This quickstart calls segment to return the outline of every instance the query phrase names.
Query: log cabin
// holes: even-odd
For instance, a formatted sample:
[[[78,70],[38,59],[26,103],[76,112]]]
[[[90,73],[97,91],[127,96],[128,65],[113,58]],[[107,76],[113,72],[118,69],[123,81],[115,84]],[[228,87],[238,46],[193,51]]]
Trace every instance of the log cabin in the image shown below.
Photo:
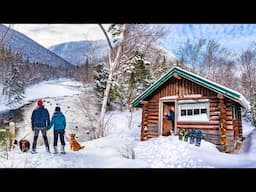
[[[249,108],[249,103],[243,95],[233,90],[221,85],[174,65],[170,70],[161,77],[141,94],[130,103],[132,107],[142,107],[141,136],[141,141],[160,136],[166,136],[170,135],[170,122],[165,118],[170,106],[174,106],[174,120],[173,131],[174,135],[178,134],[179,129],[200,129],[203,134],[204,140],[211,142],[221,151],[228,152],[235,152],[237,141],[241,141],[242,135],[242,129],[241,108]]]

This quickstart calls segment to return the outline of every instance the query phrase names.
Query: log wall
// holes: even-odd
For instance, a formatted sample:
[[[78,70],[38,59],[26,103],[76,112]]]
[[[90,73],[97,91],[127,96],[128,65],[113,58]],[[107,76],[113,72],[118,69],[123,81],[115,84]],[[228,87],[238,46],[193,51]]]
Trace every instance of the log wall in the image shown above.
[[[232,118],[232,105],[234,102],[229,99],[223,97],[221,98],[218,97],[216,92],[210,90],[195,83],[183,78],[179,79],[173,77],[163,85],[156,90],[153,94],[144,101],[143,109],[142,122],[141,140],[146,140],[146,139],[159,136],[159,104],[160,98],[168,96],[178,96],[177,100],[196,99],[209,99],[209,107],[210,121],[202,123],[203,122],[176,122],[176,127],[177,129],[181,128],[190,129],[194,128],[202,130],[205,140],[206,140],[215,144],[218,145],[226,145],[225,151],[226,150],[232,151],[233,149],[234,141],[238,135],[242,135],[242,129],[241,112],[239,119],[235,121]],[[203,96],[199,98],[187,98],[183,96],[200,93]],[[223,143],[222,136],[226,136],[224,144]],[[234,130],[234,125],[237,130],[235,134]]]

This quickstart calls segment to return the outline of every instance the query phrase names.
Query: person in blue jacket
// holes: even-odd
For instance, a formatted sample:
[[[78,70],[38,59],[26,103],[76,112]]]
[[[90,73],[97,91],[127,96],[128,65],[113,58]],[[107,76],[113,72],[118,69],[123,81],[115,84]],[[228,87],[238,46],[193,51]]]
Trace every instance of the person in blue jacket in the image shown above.
[[[171,125],[170,130],[171,133],[174,133],[174,129],[175,117],[175,109],[173,105],[172,104],[169,108],[169,115],[166,115],[166,118],[171,121]]]
[[[37,108],[33,110],[31,118],[32,130],[34,132],[34,136],[33,140],[32,149],[31,153],[36,153],[36,147],[39,133],[41,132],[42,133],[47,152],[50,152],[49,147],[49,145],[47,135],[47,128],[50,122],[50,118],[48,110],[44,107],[43,102],[40,98],[37,102]]]
[[[66,119],[59,106],[57,106],[54,113],[49,126],[48,127],[49,130],[53,125],[54,127],[54,144],[53,142],[54,152],[55,154],[58,153],[57,145],[58,141],[58,137],[60,137],[61,144],[61,148],[60,152],[64,154],[65,152],[65,144],[64,137],[66,125]]]

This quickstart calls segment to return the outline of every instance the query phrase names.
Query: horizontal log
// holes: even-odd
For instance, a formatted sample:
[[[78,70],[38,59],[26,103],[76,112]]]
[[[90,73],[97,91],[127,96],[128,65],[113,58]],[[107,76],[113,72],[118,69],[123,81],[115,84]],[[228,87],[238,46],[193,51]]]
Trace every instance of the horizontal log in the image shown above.
[[[156,113],[158,114],[160,112],[157,110],[149,110],[147,113],[147,114]]]
[[[210,116],[219,115],[220,115],[220,111],[212,111],[211,113],[210,111]]]
[[[151,135],[147,135],[148,140],[150,138],[155,138],[159,136]]]
[[[150,112],[154,111],[152,112],[158,112],[160,110],[157,108],[148,108],[148,110],[146,111]]]
[[[148,127],[146,131],[153,132],[159,133],[158,132],[158,127],[154,128],[156,127],[149,127],[149,129]]]
[[[226,115],[228,116],[232,116],[232,112],[230,111],[226,111]]]
[[[148,126],[158,126],[158,120],[157,123],[148,122]]]
[[[158,116],[153,116],[151,115],[150,117],[149,115],[147,119],[150,120],[158,120],[159,119]]]
[[[153,103],[151,102],[147,105],[150,106],[154,107],[159,106],[159,102]]]
[[[213,120],[219,120],[221,118],[218,116],[210,116],[210,121]]]
[[[148,135],[158,136],[158,132],[152,131],[148,131],[143,134]]]
[[[233,122],[231,121],[226,121],[226,124],[229,125],[233,125],[234,126]]]
[[[178,121],[177,123],[180,125],[218,125],[221,123],[219,121],[215,121],[203,122],[190,122]]]
[[[159,112],[157,111],[151,111],[147,113],[147,116],[158,116],[159,114]]]
[[[217,107],[210,107],[210,112],[220,111],[219,110],[219,108]]]
[[[176,99],[179,100],[192,100],[192,99],[196,100],[207,99],[213,100],[217,100],[219,99],[215,96],[204,96],[200,97],[180,97]]]
[[[151,102],[148,106],[148,108],[152,108],[157,107],[158,108],[159,107],[159,103],[155,103],[155,104],[152,103],[151,105]]]
[[[156,99],[153,99],[149,100],[149,103],[157,103],[159,101]]]
[[[233,129],[233,125],[226,125],[226,127],[224,127],[224,128],[232,130]]]
[[[205,129],[218,129],[219,127],[220,126],[212,125],[195,125],[197,126],[193,125],[179,125],[178,123],[177,127],[180,128],[190,128]]]

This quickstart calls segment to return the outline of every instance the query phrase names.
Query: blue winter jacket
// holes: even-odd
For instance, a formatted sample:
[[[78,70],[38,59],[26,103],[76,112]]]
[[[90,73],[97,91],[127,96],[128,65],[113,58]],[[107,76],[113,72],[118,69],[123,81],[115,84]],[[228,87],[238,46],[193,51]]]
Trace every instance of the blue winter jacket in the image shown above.
[[[167,115],[168,120],[174,121],[175,117],[175,115],[174,111],[171,111],[170,109],[170,113],[171,114]]]
[[[41,106],[37,107],[37,108],[33,110],[31,118],[32,128],[33,131],[35,127],[38,128],[45,128],[49,125],[50,121],[50,118],[48,110],[42,106]]]
[[[56,112],[55,112],[52,118],[50,125],[48,127],[49,130],[52,126],[54,126],[54,130],[61,130],[66,128],[66,121],[65,116],[61,113],[63,112],[58,112],[60,111]]]

